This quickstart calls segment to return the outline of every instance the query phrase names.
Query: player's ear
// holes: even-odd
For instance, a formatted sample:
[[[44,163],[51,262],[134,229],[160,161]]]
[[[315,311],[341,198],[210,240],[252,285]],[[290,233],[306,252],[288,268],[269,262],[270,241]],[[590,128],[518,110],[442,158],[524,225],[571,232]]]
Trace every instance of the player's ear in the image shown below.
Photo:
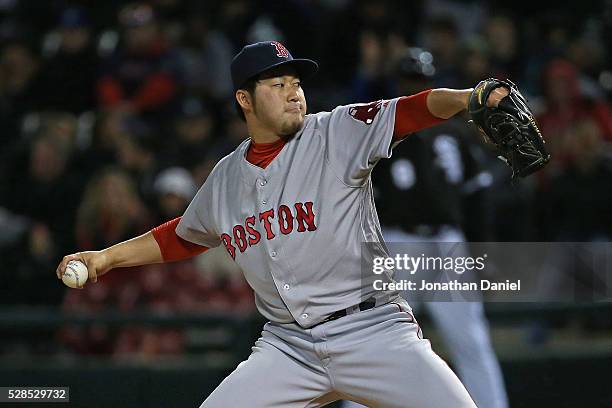
[[[240,106],[242,108],[245,110],[252,110],[252,100],[251,95],[247,91],[240,89],[236,91],[235,97],[237,102]]]

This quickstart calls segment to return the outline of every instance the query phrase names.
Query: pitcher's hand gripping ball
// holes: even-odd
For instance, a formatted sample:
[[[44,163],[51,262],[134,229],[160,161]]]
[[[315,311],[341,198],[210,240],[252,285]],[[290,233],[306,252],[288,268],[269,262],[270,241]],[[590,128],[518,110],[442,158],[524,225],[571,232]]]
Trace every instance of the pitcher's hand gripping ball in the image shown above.
[[[501,159],[512,169],[512,178],[525,177],[542,168],[550,159],[550,154],[546,151],[543,138],[532,113],[525,99],[514,83],[508,80],[501,80],[490,78],[480,82],[469,97],[468,111],[471,117],[471,122],[476,124],[486,141],[494,145]],[[500,101],[497,107],[489,107],[486,103],[491,92],[498,87],[506,87],[510,93]]]
[[[86,265],[82,261],[76,260],[71,260],[68,264],[62,276],[63,283],[69,287],[74,288],[82,288],[86,282],[88,278],[88,270]]]

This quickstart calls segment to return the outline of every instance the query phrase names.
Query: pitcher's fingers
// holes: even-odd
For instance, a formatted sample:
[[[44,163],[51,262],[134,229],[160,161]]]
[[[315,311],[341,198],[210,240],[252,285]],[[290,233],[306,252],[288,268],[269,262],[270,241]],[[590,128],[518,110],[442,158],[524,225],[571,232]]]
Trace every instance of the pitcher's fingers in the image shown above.
[[[62,275],[67,267],[68,263],[73,260],[78,258],[77,255],[78,254],[71,254],[64,257],[60,265],[60,276]]]
[[[499,103],[505,96],[509,95],[509,89],[505,87],[500,87],[494,89],[489,96],[489,97],[486,104],[488,107],[496,107],[500,104]]]
[[[62,260],[58,266],[56,270],[56,274],[59,280],[60,279],[61,279],[64,272],[67,266],[68,262],[74,259],[78,259],[76,254],[72,254],[70,255],[66,255]]]
[[[97,272],[94,267],[89,267],[88,270],[88,281],[90,281],[96,283],[97,281]]]

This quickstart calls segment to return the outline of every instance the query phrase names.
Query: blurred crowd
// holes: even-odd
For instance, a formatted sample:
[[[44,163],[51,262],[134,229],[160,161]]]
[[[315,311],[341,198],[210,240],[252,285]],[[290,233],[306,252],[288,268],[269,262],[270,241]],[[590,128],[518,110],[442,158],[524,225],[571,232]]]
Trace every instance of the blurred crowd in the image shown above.
[[[240,276],[224,259],[207,262],[198,259],[113,273],[82,291],[67,290],[55,278],[54,269],[64,254],[106,247],[181,215],[215,163],[248,136],[244,122],[235,114],[229,68],[231,59],[246,43],[274,39],[282,41],[295,56],[313,58],[321,64],[318,76],[304,84],[310,111],[328,110],[338,105],[400,96],[406,52],[420,46],[424,66],[435,87],[469,88],[485,77],[511,78],[528,97],[554,159],[545,170],[511,188],[508,169],[474,137],[469,142],[481,150],[480,165],[490,181],[480,184],[480,212],[469,211],[469,200],[463,202],[468,239],[494,241],[608,241],[612,236],[612,159],[609,148],[612,137],[612,68],[609,63],[612,34],[612,2],[601,0],[568,5],[547,1],[504,8],[500,1],[403,0],[315,0],[253,1],[154,0],[138,3],[116,0],[100,2],[75,1],[0,0],[0,257],[3,304],[60,305],[67,309],[99,310],[105,307],[126,311],[144,307],[164,311],[234,310],[238,313],[253,311],[252,294]],[[81,351],[119,352],[133,349],[154,353],[181,349],[181,332],[150,332],[135,330],[112,334],[77,329],[64,332],[65,341]]]

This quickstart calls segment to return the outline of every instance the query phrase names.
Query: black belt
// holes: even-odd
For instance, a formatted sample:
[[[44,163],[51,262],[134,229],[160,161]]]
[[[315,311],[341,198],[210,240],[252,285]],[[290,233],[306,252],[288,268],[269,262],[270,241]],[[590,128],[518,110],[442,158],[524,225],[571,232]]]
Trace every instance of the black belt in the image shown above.
[[[376,300],[372,297],[362,302],[356,306],[345,309],[339,310],[331,314],[327,318],[311,327],[314,327],[320,324],[335,320],[341,318],[358,311],[363,311],[371,309],[376,306]]]

